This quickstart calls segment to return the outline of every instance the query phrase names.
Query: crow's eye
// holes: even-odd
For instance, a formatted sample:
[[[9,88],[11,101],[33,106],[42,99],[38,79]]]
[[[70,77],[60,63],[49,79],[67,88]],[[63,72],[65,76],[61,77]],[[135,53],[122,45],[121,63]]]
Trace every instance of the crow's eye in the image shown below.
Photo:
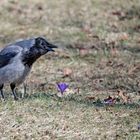
[[[45,48],[45,43],[44,42],[40,42],[40,46],[41,48]]]
[[[46,41],[41,38],[37,38],[36,41],[36,47],[41,49],[45,49],[47,45],[47,43],[45,42]]]

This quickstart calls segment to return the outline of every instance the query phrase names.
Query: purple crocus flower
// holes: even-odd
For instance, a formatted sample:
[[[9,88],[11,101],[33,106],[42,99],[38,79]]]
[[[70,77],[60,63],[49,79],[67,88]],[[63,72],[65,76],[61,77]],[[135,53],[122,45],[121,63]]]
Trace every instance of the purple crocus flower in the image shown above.
[[[58,89],[61,93],[62,95],[68,87],[68,84],[64,83],[59,83],[57,84],[58,88]]]

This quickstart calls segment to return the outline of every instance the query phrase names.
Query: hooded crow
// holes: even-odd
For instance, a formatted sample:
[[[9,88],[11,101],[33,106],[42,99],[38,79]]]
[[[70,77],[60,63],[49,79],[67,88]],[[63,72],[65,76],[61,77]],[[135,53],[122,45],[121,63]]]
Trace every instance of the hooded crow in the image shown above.
[[[54,51],[53,48],[57,48],[58,47],[50,43],[45,39],[41,37],[36,37],[38,38],[34,38],[20,41],[14,43],[7,46],[2,50],[0,52],[0,90],[1,96],[4,100],[3,88],[5,83],[6,84],[10,84],[11,89],[14,97],[14,101],[18,99],[16,95],[15,88],[17,86],[24,82],[24,81],[26,77],[29,73],[31,69],[34,62],[40,57],[50,51]]]

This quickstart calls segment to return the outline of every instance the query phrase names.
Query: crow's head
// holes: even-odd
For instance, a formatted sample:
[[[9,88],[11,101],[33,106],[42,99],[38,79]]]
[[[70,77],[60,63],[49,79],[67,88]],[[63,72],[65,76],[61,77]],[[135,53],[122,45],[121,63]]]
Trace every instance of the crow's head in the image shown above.
[[[50,51],[54,51],[53,48],[57,48],[58,47],[50,43],[45,39],[41,37],[37,37],[36,39],[35,37],[35,43],[34,47],[36,47],[41,53],[42,54],[46,53]]]
[[[30,66],[41,56],[45,54],[50,51],[54,51],[53,48],[57,48],[58,47],[50,43],[45,39],[41,37],[38,37],[34,39],[34,45],[31,47],[30,48],[27,52],[26,50],[24,54],[23,52],[22,59],[23,63],[26,64]]]

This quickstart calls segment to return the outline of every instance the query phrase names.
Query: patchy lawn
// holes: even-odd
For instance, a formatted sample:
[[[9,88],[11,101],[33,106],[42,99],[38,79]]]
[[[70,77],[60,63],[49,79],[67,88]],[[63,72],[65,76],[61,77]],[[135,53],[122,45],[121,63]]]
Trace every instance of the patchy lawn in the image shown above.
[[[0,101],[0,138],[3,140],[15,139],[16,140],[32,139],[37,140],[55,139],[82,140],[92,139],[111,140],[122,140],[126,139],[131,140],[136,140],[140,139],[140,132],[137,127],[140,123],[140,11],[140,0],[127,1],[115,0],[110,1],[106,0],[89,0],[85,1],[77,0],[51,0],[23,0],[19,2],[18,0],[2,0],[0,3],[0,19],[1,23],[0,32],[0,44],[1,48],[9,43],[19,39],[32,37],[43,36],[60,47],[55,53],[51,53],[44,56],[35,63],[31,72],[25,83],[27,91],[25,97],[16,102],[12,99],[9,87],[5,87],[5,94],[7,98],[5,102]],[[69,87],[66,91],[63,96],[58,92],[56,84],[60,82],[65,82],[69,84]],[[22,96],[24,88],[22,84],[18,89],[18,96]],[[104,102],[109,96],[116,101],[109,104]]]

